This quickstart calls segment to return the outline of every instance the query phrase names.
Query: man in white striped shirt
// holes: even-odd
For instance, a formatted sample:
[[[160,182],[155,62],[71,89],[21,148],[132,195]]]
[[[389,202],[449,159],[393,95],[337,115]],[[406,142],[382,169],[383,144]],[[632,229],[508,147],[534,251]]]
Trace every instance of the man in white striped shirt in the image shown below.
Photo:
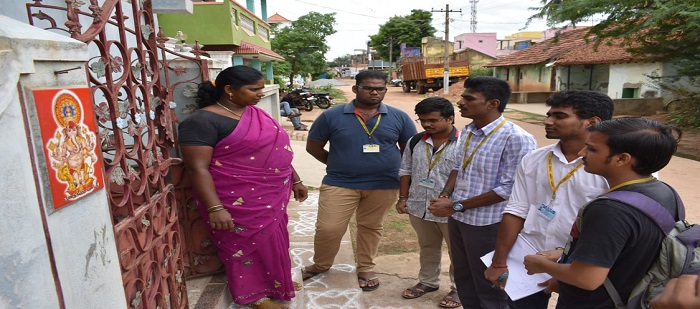
[[[503,290],[494,288],[483,276],[486,267],[479,258],[494,249],[502,212],[511,193],[517,167],[522,157],[536,148],[535,138],[519,126],[505,119],[502,115],[511,93],[509,85],[504,81],[491,77],[474,77],[466,80],[464,85],[465,89],[458,104],[461,116],[474,120],[463,129],[458,144],[462,153],[462,158],[451,172],[443,191],[438,198],[434,198],[429,209],[435,216],[449,217],[448,224],[452,252],[455,268],[455,281],[462,304],[464,308],[508,308],[509,299]]]

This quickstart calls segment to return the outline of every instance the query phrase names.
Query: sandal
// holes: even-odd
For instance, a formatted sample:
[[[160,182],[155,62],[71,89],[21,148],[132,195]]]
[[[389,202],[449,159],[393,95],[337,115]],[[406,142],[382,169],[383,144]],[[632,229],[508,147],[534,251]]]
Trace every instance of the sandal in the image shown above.
[[[456,308],[461,306],[461,303],[458,294],[456,290],[451,290],[440,302],[438,305],[443,308]]]
[[[373,291],[377,289],[381,285],[378,281],[379,278],[375,276],[376,277],[369,278],[358,276],[358,283],[360,288],[364,291]],[[376,285],[368,285],[373,281],[377,281]]]
[[[435,291],[436,291],[440,288],[434,287],[430,287],[423,284],[419,282],[419,283],[412,287],[407,289],[403,292],[402,297],[406,299],[412,299],[420,297],[427,293]]]
[[[323,273],[327,271],[328,270],[320,271],[313,271],[306,269],[309,267],[316,269],[317,268],[313,265],[310,266],[304,267],[302,271],[302,280],[305,281],[318,275]]]

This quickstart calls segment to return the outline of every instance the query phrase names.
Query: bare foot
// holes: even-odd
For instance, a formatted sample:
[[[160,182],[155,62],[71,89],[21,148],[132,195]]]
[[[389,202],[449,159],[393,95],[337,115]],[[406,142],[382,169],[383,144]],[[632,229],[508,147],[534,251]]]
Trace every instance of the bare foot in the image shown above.
[[[257,304],[251,304],[250,307],[254,309],[289,309],[289,308],[273,301],[274,300],[267,299],[262,302],[263,303]]]

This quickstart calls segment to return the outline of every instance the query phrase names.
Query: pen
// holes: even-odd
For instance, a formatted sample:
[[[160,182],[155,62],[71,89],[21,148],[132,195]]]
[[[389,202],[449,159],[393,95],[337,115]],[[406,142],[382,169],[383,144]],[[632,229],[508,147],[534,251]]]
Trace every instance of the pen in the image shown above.
[[[503,273],[497,280],[499,283],[506,279],[508,277],[508,273],[507,271]]]

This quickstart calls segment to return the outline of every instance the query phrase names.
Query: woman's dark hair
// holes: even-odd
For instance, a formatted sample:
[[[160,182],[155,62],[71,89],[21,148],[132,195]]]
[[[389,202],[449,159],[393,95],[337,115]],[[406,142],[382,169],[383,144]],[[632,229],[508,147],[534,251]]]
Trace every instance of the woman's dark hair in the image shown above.
[[[439,111],[442,117],[446,119],[450,117],[455,115],[454,106],[450,101],[444,98],[440,97],[430,97],[421,101],[416,105],[414,110],[417,115],[426,114],[437,111]]]
[[[505,109],[511,93],[510,85],[504,81],[495,77],[481,76],[467,78],[467,79],[464,83],[464,89],[468,88],[485,96],[486,100],[498,99],[500,103],[498,109],[499,112],[503,113]]]
[[[599,123],[586,127],[589,132],[599,132],[607,136],[607,146],[609,147],[611,156],[615,154],[627,153],[636,159],[636,164],[632,167],[635,172],[640,175],[649,175],[660,170],[667,165],[675,152],[682,133],[678,127],[672,125],[668,125],[648,118],[632,117],[627,117],[603,121]]]
[[[235,90],[239,89],[243,86],[255,84],[261,80],[265,80],[263,74],[259,71],[250,67],[242,65],[238,65],[227,68],[218,74],[214,84],[210,81],[205,81],[199,85],[196,101],[199,108],[202,108],[216,103],[225,93],[224,89],[227,84]]]
[[[581,119],[588,119],[596,116],[603,120],[608,120],[612,118],[614,108],[614,104],[611,98],[604,94],[595,91],[577,90],[573,90],[569,91],[564,91],[556,93],[546,100],[546,105],[552,107],[572,107],[576,115]]]

